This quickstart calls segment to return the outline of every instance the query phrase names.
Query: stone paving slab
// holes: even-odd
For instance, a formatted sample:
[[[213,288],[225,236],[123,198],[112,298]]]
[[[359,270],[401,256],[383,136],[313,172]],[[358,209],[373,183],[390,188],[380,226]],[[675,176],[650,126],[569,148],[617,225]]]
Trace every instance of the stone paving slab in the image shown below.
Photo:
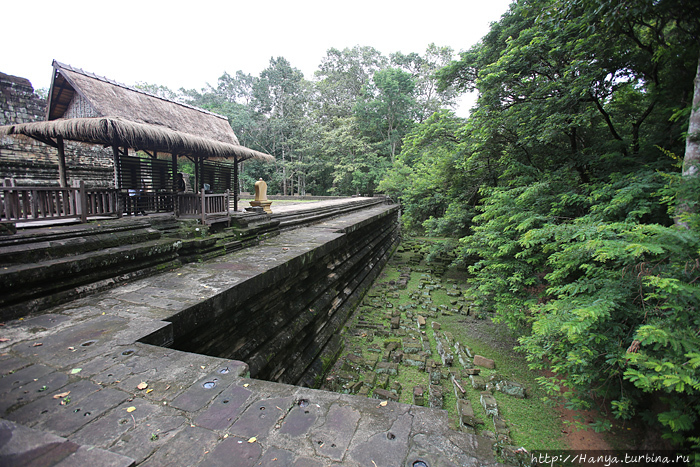
[[[125,467],[133,466],[134,462],[131,458],[90,446],[82,446],[66,439],[49,433],[35,430],[4,420],[0,420],[0,464],[6,467],[23,466],[59,466],[63,467],[78,466]]]
[[[203,263],[195,263],[53,308],[43,315],[5,323],[0,329],[0,431],[0,464],[7,466],[26,455],[26,446],[62,446],[48,465],[150,465],[225,466],[286,465],[294,467],[367,466],[411,466],[418,459],[430,466],[496,465],[489,440],[449,430],[446,412],[431,409],[256,380],[248,378],[248,366],[243,362],[183,352],[138,341],[166,342],[177,326],[188,326],[202,318],[197,313],[217,313],[217,303],[259,293],[277,277],[293,274],[298,266],[336,248],[344,233],[390,211],[386,205],[359,211],[309,227],[283,233],[255,246]],[[26,438],[22,445],[5,441],[8,433]],[[91,453],[102,453],[98,461],[86,460]]]

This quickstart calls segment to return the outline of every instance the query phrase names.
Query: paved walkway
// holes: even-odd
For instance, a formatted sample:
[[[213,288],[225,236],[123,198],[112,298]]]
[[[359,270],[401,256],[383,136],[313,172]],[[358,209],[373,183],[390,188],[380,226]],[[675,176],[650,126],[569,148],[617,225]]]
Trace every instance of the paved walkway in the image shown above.
[[[45,314],[5,323],[0,331],[0,465],[68,465],[297,466],[470,466],[494,464],[490,440],[449,430],[446,412],[426,408],[248,379],[246,363],[172,350],[158,345],[169,342],[179,313],[243,284],[255,284],[258,275],[325,245],[343,235],[341,231],[387,208],[379,206],[279,235],[257,246],[203,263],[192,264],[51,309]]]

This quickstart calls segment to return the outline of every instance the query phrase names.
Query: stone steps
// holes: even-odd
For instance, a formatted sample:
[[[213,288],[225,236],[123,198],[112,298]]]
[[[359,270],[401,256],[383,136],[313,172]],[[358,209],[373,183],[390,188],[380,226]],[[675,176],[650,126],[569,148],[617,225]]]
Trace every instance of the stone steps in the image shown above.
[[[54,229],[45,228],[33,230],[21,231],[14,235],[0,237],[0,263],[5,265],[14,264],[30,263],[85,253],[124,244],[133,244],[160,238],[162,233],[152,227],[150,223],[144,220],[124,220],[97,224],[66,226]]]
[[[88,294],[114,283],[147,275],[178,266],[177,251],[181,244],[179,240],[171,239],[154,239],[135,244],[126,244],[37,262],[9,265],[0,269],[0,289],[5,291],[0,296],[0,319],[4,320],[22,316],[32,312]]]

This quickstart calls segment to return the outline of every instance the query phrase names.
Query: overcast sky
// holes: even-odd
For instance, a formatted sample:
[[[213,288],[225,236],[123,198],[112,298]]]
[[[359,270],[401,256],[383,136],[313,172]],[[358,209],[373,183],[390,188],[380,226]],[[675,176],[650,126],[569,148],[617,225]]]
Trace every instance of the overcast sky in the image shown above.
[[[271,57],[284,57],[310,80],[329,48],[350,48],[356,45],[374,47],[386,55],[396,52],[423,54],[430,43],[452,47],[456,53],[469,48],[488,32],[489,25],[507,11],[510,0],[437,0],[416,2],[373,0],[357,0],[342,2],[308,0],[286,1],[271,0],[247,1],[190,0],[185,2],[153,0],[118,0],[114,2],[66,0],[11,0],[4,3],[2,8],[4,44],[0,56],[0,72],[29,79],[36,89],[50,87],[52,59],[130,85],[142,82],[173,88],[201,89],[208,83],[214,85],[225,71],[232,75],[238,70],[257,76],[269,63]]]

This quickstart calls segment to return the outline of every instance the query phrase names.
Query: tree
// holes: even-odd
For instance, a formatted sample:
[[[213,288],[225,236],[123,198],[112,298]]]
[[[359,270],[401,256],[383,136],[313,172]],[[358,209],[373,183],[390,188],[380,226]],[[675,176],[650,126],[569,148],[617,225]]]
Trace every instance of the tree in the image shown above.
[[[438,236],[452,236],[466,233],[470,212],[464,207],[475,204],[478,183],[474,183],[468,171],[463,170],[461,147],[464,135],[462,129],[464,122],[450,111],[444,109],[435,113],[424,122],[416,125],[405,137],[403,147],[397,159],[379,185],[379,190],[400,201],[402,206],[402,223],[406,229]]]
[[[369,84],[373,77],[375,72],[385,68],[388,64],[388,59],[372,47],[355,46],[351,49],[347,48],[341,50],[334,48],[329,49],[315,73],[316,87],[322,115],[328,118],[347,117],[352,114],[355,103],[361,96],[365,86]]]
[[[167,86],[151,84],[143,82],[138,82],[135,86],[136,88],[144,91],[153,95],[177,102],[182,102],[185,100],[182,92],[179,93],[170,89]]]
[[[267,152],[273,155],[278,159],[282,172],[282,194],[293,193],[295,172],[288,170],[290,164],[300,161],[304,155],[296,151],[295,144],[299,132],[304,127],[303,122],[305,114],[307,86],[302,73],[281,56],[276,59],[271,58],[269,67],[262,71],[259,79],[253,85],[253,104],[256,110],[263,116],[267,133]]]
[[[393,163],[403,137],[412,126],[415,114],[415,101],[413,96],[415,85],[410,74],[401,70],[389,68],[375,72],[372,83],[365,86],[362,97],[355,106],[355,111],[360,124],[361,131],[373,140],[381,143],[383,147],[380,151],[388,155]]]
[[[676,160],[687,145],[686,120],[696,109],[690,105],[698,59],[697,6],[675,0],[624,1],[602,0],[532,0],[516,2],[481,42],[440,72],[441,88],[478,89],[480,96],[461,145],[464,162],[497,176],[482,178],[480,213],[472,219],[471,233],[462,239],[464,259],[474,259],[472,286],[477,292],[477,303],[523,334],[520,341],[534,368],[548,367],[559,379],[542,378],[543,386],[558,396],[561,383],[569,388],[565,395],[569,404],[589,407],[594,396],[603,397],[616,417],[626,419],[643,412],[667,438],[687,446],[700,447],[700,383],[696,375],[700,360],[700,339],[697,334],[700,297],[695,260],[700,243],[698,214],[686,209],[687,229],[678,229],[666,208],[679,200],[690,205],[698,201],[697,177],[686,169],[684,178]],[[649,401],[663,401],[669,409],[659,411],[645,405]]]
[[[419,123],[424,121],[434,113],[444,108],[454,108],[457,95],[457,91],[454,86],[447,86],[443,89],[438,89],[438,81],[434,73],[449,64],[453,57],[453,50],[449,47],[439,47],[432,43],[427,48],[423,57],[415,52],[405,55],[400,52],[391,55],[391,60],[393,65],[410,73],[415,83],[415,92],[417,107],[417,119]]]

